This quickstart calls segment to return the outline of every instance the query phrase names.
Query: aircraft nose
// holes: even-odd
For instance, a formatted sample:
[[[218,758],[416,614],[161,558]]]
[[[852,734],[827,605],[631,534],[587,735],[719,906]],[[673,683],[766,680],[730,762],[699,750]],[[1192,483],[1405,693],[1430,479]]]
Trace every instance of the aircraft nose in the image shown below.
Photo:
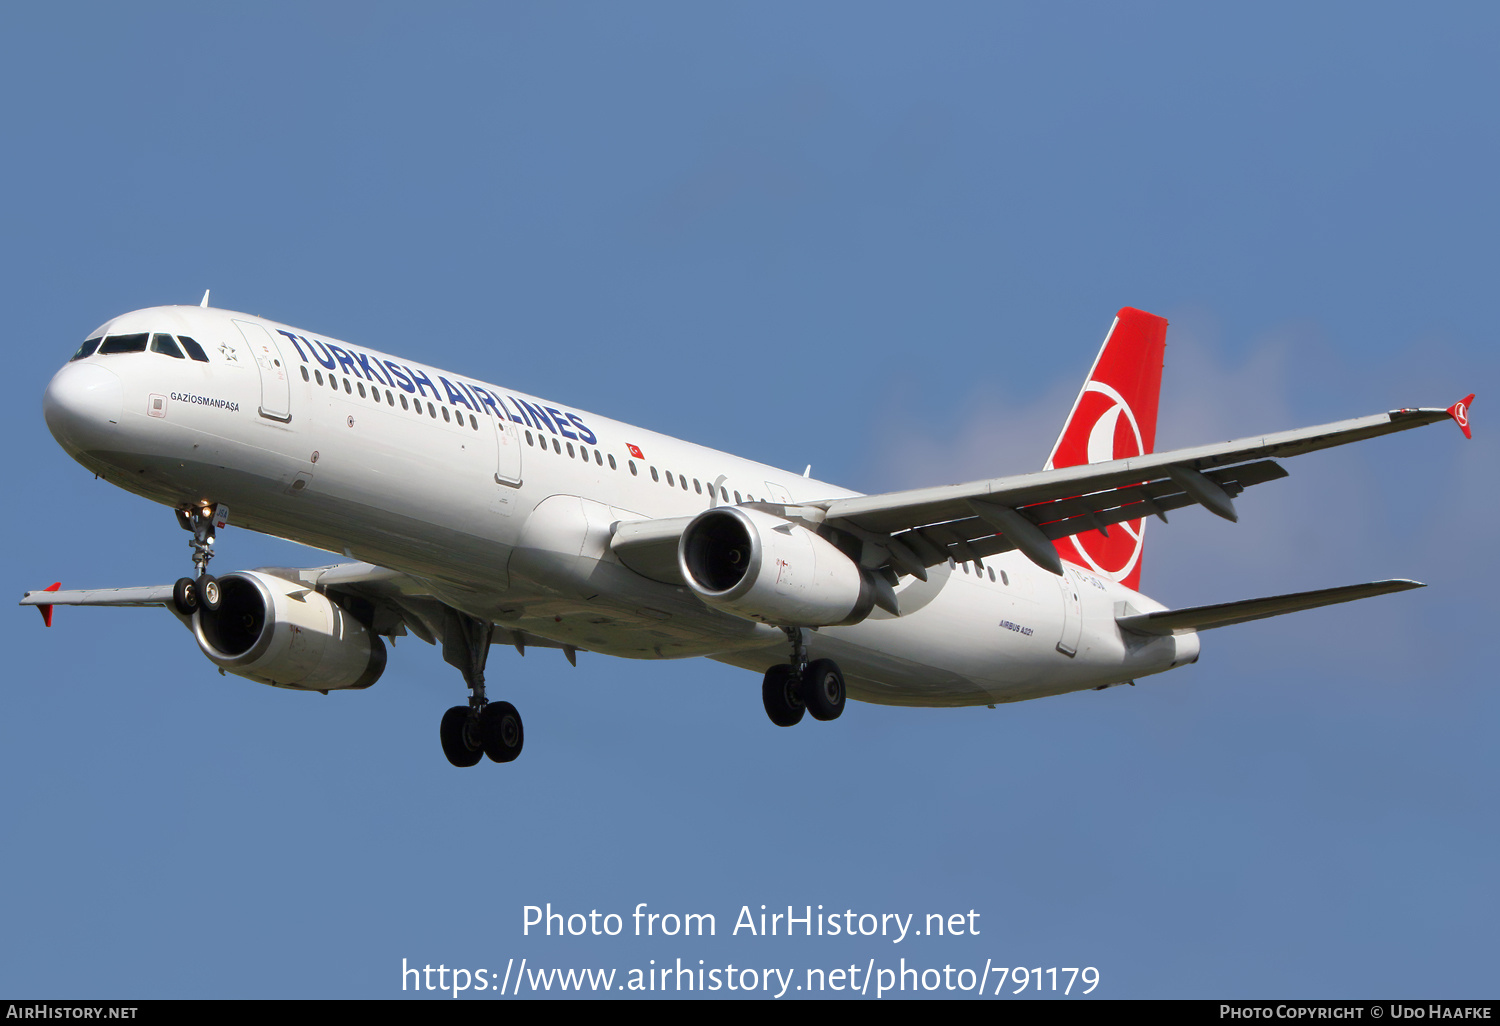
[[[123,387],[119,378],[109,370],[94,363],[68,363],[52,378],[43,397],[44,417],[51,433],[64,448],[76,452],[98,447],[117,429],[123,406]]]

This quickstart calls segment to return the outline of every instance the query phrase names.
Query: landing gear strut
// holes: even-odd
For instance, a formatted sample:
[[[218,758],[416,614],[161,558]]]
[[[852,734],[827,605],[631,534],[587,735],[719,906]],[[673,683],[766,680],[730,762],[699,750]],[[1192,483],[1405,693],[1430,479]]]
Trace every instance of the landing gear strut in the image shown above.
[[[213,557],[214,530],[216,521],[220,524],[227,523],[228,511],[225,507],[211,505],[176,511],[179,525],[194,534],[189,546],[193,549],[193,563],[197,574],[196,578],[180,578],[173,587],[173,607],[184,616],[191,616],[201,607],[211,612],[219,610],[222,598],[221,589],[218,580],[207,572],[208,563]]]
[[[451,610],[445,623],[442,657],[462,672],[471,693],[467,706],[453,706],[443,716],[440,727],[440,737],[444,754],[453,765],[460,767],[474,766],[484,756],[501,763],[514,760],[521,752],[525,740],[521,716],[510,702],[489,702],[485,694],[484,668],[487,661],[493,624]]]
[[[784,628],[792,648],[792,663],[773,666],[765,673],[762,690],[763,704],[769,718],[778,726],[792,726],[800,722],[805,712],[810,712],[815,719],[828,721],[838,718],[845,706],[846,690],[842,673],[832,660],[822,659],[809,662],[803,629],[795,627]]]

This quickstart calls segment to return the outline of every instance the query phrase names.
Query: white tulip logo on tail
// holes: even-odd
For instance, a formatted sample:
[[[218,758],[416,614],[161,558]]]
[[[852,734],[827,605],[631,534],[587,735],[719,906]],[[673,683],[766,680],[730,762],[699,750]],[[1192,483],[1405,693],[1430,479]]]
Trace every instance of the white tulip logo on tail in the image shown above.
[[[1147,451],[1135,413],[1122,395],[1108,384],[1091,380],[1085,386],[1072,422],[1080,427],[1094,418],[1086,437],[1086,461],[1091,464],[1135,457]],[[1122,581],[1131,576],[1139,565],[1144,541],[1144,520],[1133,520],[1113,526],[1108,537],[1094,531],[1058,540],[1061,554],[1113,580]]]
[[[1152,452],[1167,321],[1135,309],[1122,308],[1088,376],[1046,467],[1050,469],[1099,463],[1142,455]],[[1108,536],[1093,530],[1059,539],[1054,543],[1061,557],[1138,591],[1144,532],[1144,520],[1133,520],[1110,526]]]

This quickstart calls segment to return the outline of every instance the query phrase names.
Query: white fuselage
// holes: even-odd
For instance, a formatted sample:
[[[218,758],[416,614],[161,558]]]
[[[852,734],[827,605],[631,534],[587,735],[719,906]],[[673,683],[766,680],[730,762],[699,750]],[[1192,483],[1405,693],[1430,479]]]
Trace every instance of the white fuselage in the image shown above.
[[[497,386],[244,314],[174,305],[117,317],[90,336],[161,332],[196,339],[208,362],[149,351],[84,357],[64,365],[47,390],[47,419],[55,436],[76,459],[113,483],[168,506],[227,504],[233,523],[397,570],[423,582],[425,592],[462,611],[587,651],[636,658],[705,656],[758,671],[787,659],[782,631],[709,608],[686,587],[649,580],[621,564],[609,547],[613,526],[624,521],[692,516],[715,504],[814,502],[858,493]],[[901,578],[899,618],[878,609],[864,622],[809,633],[810,656],[838,661],[853,698],[889,704],[929,706],[993,704],[1107,685],[1192,662],[1199,652],[1196,634],[1147,638],[1120,632],[1115,616],[1163,606],[1091,570],[1068,564],[1061,579],[1012,551],[977,564],[939,564],[925,581]]]

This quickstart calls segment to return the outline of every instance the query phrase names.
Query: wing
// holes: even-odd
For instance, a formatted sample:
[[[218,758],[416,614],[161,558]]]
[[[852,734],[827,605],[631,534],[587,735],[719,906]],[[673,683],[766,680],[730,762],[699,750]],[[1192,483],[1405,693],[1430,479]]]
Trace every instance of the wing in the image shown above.
[[[1126,522],[1199,503],[1228,520],[1238,519],[1231,500],[1249,486],[1288,476],[1275,460],[1451,419],[1467,430],[1466,408],[1473,396],[1450,409],[1404,409],[1335,423],[1204,446],[953,485],[798,504],[747,503],[815,529],[822,527],[851,536],[858,541],[860,566],[926,579],[926,568],[948,561],[975,561],[1015,549],[1053,573],[1063,573],[1053,540]],[[644,576],[667,583],[686,584],[677,565],[677,541],[693,517],[623,522],[616,525],[610,547],[624,564]]]
[[[455,621],[468,614],[432,596],[429,584],[419,578],[368,563],[356,562],[309,568],[260,567],[255,571],[295,582],[324,593],[342,605],[374,633],[391,638],[412,634],[430,644],[451,644]],[[58,590],[55,584],[52,590],[27,591],[19,604],[39,607],[47,624],[51,625],[51,608],[57,606],[173,607],[173,585],[99,589]],[[511,645],[524,654],[525,648],[561,648],[572,660],[573,648],[520,630],[495,625],[490,643]]]
[[[173,589],[171,585],[161,585],[126,588],[62,590],[39,590],[25,592],[20,604],[46,608],[57,605],[83,605],[137,607],[164,606],[170,603]]]
[[[865,544],[860,564],[873,569],[886,567],[925,579],[925,568],[953,559],[965,562],[1015,549],[1056,574],[1062,571],[1052,540],[1152,515],[1197,503],[1230,520],[1237,519],[1231,499],[1249,486],[1287,476],[1275,460],[1455,418],[1452,409],[1402,409],[1329,424],[1210,445],[956,485],[831,500],[788,509],[786,513],[846,531]]]

